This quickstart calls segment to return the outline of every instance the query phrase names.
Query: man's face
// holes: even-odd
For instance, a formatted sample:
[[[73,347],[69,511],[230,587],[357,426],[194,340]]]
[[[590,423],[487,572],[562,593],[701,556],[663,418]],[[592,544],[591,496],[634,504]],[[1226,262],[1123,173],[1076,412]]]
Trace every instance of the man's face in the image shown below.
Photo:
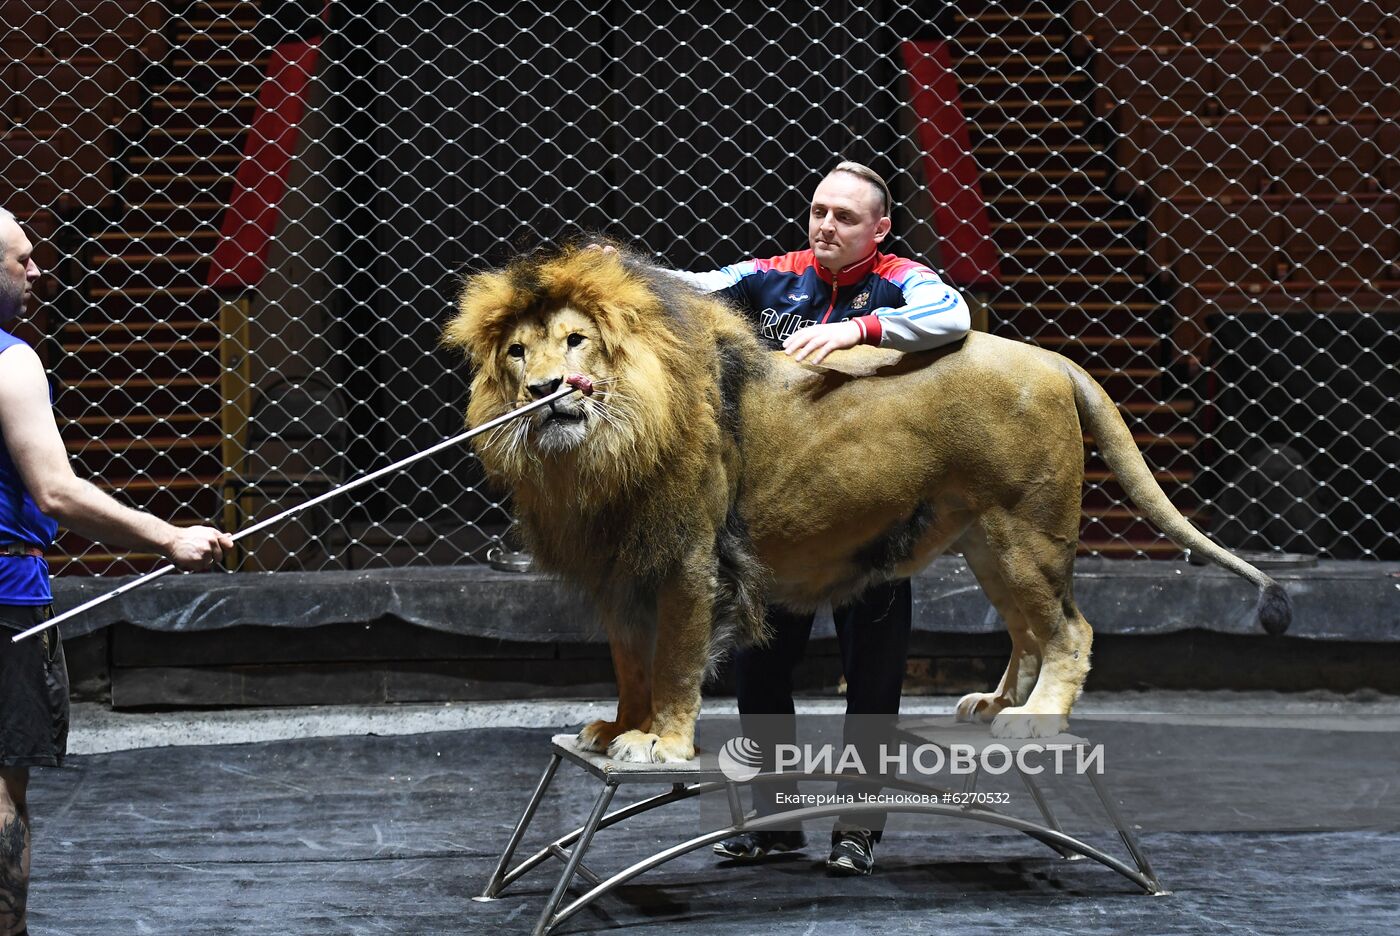
[[[824,179],[814,192],[809,218],[809,242],[818,263],[834,273],[863,260],[872,253],[890,230],[891,220],[882,214],[881,195],[871,182],[846,172],[835,172]]]
[[[32,245],[17,223],[7,220],[0,220],[0,321],[5,321],[23,315],[40,271],[32,258]]]

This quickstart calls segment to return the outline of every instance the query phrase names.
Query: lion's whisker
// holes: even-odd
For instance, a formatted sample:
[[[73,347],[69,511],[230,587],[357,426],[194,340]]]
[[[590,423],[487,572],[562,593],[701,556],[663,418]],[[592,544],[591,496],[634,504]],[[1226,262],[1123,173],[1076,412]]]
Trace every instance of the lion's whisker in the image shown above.
[[[511,428],[509,423],[504,423],[491,430],[482,441],[479,445],[483,448],[492,447],[498,445],[501,441],[503,436],[510,432]]]
[[[632,433],[624,431],[635,429],[635,423],[630,414],[613,407],[610,401],[596,401],[593,409],[607,425],[630,438]]]

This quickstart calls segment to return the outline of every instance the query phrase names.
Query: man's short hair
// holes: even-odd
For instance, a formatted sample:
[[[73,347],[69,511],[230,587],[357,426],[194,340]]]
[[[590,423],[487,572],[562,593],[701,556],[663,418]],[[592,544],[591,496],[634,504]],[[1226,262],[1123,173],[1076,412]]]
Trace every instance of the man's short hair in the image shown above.
[[[892,202],[890,191],[886,182],[875,170],[863,164],[848,160],[844,160],[837,164],[827,175],[839,172],[850,174],[869,182],[877,189],[881,197],[881,206],[880,216],[886,216],[890,213]]]
[[[18,224],[20,223],[15,215],[9,210],[0,205],[0,221],[10,221]]]

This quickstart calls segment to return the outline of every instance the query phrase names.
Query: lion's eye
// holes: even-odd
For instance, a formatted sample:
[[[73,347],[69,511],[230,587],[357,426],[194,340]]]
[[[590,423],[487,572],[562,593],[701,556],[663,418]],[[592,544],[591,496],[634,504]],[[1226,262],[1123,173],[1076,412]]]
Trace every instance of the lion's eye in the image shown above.
[[[585,336],[579,333],[570,333],[566,339],[569,347],[576,347],[582,344],[585,339]]]
[[[509,346],[508,353],[511,357],[518,358],[523,358],[525,354],[525,350],[522,344],[516,343]]]

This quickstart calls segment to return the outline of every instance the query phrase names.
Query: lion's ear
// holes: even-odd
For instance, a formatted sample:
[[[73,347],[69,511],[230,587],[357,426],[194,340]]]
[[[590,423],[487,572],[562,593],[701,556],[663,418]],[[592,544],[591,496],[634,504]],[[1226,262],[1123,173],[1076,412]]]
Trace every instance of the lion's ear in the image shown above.
[[[470,275],[465,278],[457,303],[457,312],[444,328],[441,341],[443,346],[463,350],[469,357],[480,358],[487,355],[492,338],[503,333],[508,327],[511,319],[522,306],[522,299],[509,277],[500,272],[487,272]]]
[[[447,322],[438,341],[441,348],[460,350],[470,361],[476,357],[476,330],[473,322],[466,311],[459,311]]]

